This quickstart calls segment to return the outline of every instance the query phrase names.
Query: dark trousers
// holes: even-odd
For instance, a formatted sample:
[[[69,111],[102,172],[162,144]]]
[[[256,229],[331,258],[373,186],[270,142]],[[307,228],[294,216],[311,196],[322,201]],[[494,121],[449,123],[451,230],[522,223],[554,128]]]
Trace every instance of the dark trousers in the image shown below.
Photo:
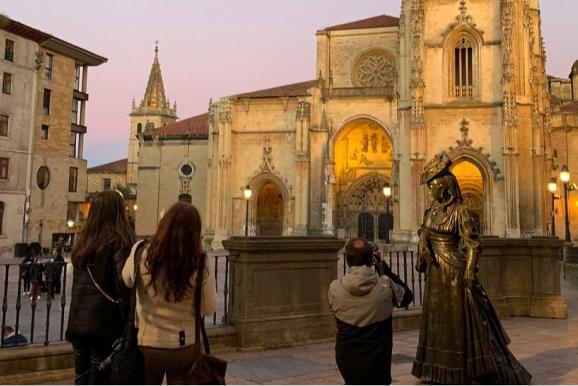
[[[187,346],[180,348],[175,348],[169,349],[145,347],[141,346],[141,350],[144,356],[144,365],[145,369],[144,378],[145,385],[161,385],[166,374],[167,380],[167,384],[186,384],[185,380],[189,369],[194,362],[193,350],[192,346]]]
[[[111,354],[114,338],[106,337],[102,337],[94,335],[76,335],[71,339],[74,352],[75,364],[75,385],[83,385],[108,384],[108,376],[98,371],[98,367],[101,362]]]
[[[24,292],[30,292],[31,283],[30,280],[23,279],[23,288]]]
[[[53,294],[60,294],[61,290],[61,281],[60,277],[54,279],[52,284],[53,286]]]

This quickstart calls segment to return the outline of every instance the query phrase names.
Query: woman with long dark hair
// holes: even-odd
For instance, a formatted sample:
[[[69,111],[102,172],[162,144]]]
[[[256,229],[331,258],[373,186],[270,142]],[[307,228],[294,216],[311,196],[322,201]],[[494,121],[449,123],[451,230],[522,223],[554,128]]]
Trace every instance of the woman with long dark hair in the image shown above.
[[[125,284],[131,288],[137,283],[136,323],[138,330],[138,342],[145,357],[145,384],[161,384],[165,375],[169,384],[184,383],[188,370],[193,363],[193,351],[191,347],[195,342],[194,288],[199,259],[203,259],[204,268],[201,295],[201,315],[211,315],[216,311],[217,297],[214,278],[201,245],[202,241],[201,232],[202,228],[200,215],[197,209],[189,204],[177,203],[170,208],[162,218],[154,235],[148,244],[141,248],[138,243],[134,246],[122,272]],[[135,279],[135,256],[138,250],[142,251],[138,256],[140,274]]]
[[[118,304],[121,299],[128,300],[128,292],[121,282],[121,272],[135,239],[134,232],[127,221],[123,196],[118,191],[105,191],[97,194],[92,201],[87,221],[73,250],[71,259],[74,268],[72,294],[66,339],[72,343],[75,356],[75,384],[106,384],[106,376],[98,371],[98,365],[112,352],[112,344],[123,332],[126,317]]]

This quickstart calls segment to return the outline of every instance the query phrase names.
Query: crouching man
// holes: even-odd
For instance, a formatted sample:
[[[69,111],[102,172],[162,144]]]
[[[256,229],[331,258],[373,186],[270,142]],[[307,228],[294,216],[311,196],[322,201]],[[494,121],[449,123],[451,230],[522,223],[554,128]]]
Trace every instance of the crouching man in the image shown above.
[[[345,246],[345,258],[349,267],[344,277],[331,283],[328,294],[328,300],[335,316],[337,325],[336,346],[336,364],[346,384],[391,384],[391,365],[393,341],[392,330],[392,315],[395,299],[404,299],[405,288],[396,284],[387,276],[381,276],[372,269],[374,261],[373,249],[364,239],[353,239]]]

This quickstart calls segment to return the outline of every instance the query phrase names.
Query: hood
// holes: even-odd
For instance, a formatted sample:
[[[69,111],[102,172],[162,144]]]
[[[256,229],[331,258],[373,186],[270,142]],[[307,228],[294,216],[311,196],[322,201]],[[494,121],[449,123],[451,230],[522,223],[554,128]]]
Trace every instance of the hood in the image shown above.
[[[378,275],[374,272],[372,268],[367,266],[355,266],[349,268],[345,276],[341,280],[341,284],[344,289],[352,295],[357,296],[363,296],[371,292],[377,283],[378,279]]]

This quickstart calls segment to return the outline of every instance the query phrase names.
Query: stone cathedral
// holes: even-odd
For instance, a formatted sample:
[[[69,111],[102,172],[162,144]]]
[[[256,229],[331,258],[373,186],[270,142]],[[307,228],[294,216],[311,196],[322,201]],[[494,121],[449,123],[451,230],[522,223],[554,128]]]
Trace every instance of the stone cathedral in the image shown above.
[[[230,96],[210,103],[207,113],[177,121],[176,105],[171,106],[165,95],[157,51],[143,100],[132,108],[127,181],[137,194],[136,232],[140,235],[152,234],[165,211],[177,200],[193,203],[203,214],[205,242],[214,249],[222,248],[221,241],[235,235],[243,235],[247,223],[249,235],[333,235],[343,238],[360,236],[386,243],[414,243],[429,196],[418,180],[426,162],[439,152],[446,151],[454,161],[453,171],[459,179],[465,201],[480,220],[482,234],[516,238],[548,234],[550,201],[546,188],[549,178],[556,174],[552,137],[551,83],[545,72],[545,50],[541,34],[539,0],[404,0],[399,18],[383,15],[326,28],[316,32],[317,56],[311,79],[303,82]],[[578,64],[567,82],[578,91]],[[382,191],[386,183],[392,187],[392,197],[387,200]],[[253,195],[246,202],[243,189],[249,185]],[[574,96],[558,105],[578,102]]]

